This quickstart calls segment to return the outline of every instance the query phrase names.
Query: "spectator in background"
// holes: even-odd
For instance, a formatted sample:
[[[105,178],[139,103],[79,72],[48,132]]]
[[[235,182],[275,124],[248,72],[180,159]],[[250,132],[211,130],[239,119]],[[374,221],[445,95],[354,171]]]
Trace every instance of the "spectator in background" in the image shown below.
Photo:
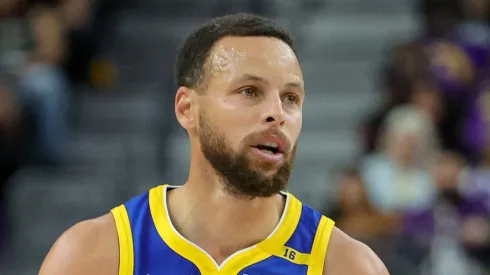
[[[403,212],[410,208],[421,207],[430,203],[433,197],[433,191],[428,168],[433,156],[437,149],[432,122],[427,115],[410,106],[403,106],[397,108],[390,113],[384,124],[384,129],[377,152],[365,158],[362,165],[362,175],[365,180],[370,200],[382,213],[398,213]]]
[[[490,128],[487,121],[485,141],[481,149],[481,153],[478,164],[474,167],[468,169],[462,178],[464,183],[461,189],[462,194],[466,201],[474,202],[479,208],[474,207],[472,215],[463,222],[461,230],[461,236],[463,243],[472,256],[476,258],[489,269],[490,267]]]
[[[65,50],[65,45],[63,25],[58,12],[53,4],[36,3],[30,6],[20,0],[14,0],[13,4],[24,7],[23,17],[4,12],[5,16],[0,23],[1,32],[8,34],[1,37],[0,61],[3,69],[17,79],[17,87],[11,87],[14,91],[15,97],[22,109],[24,116],[32,115],[36,126],[35,135],[35,144],[28,158],[37,163],[58,163],[62,157],[62,147],[67,134],[68,127],[66,119],[66,109],[68,105],[68,84],[65,76],[60,67]]]
[[[489,66],[490,50],[490,26],[486,19],[488,18],[490,9],[490,4],[488,0],[461,0],[463,13],[463,19],[458,25],[455,30],[456,36],[458,40],[465,49],[470,57],[475,67],[477,76],[477,80],[481,80]]]
[[[337,201],[334,210],[327,215],[335,220],[338,227],[351,236],[359,240],[368,241],[379,237],[391,235],[396,231],[396,221],[394,217],[383,215],[373,207],[369,201],[361,176],[356,169],[346,169],[342,175],[339,185]]]
[[[38,138],[36,148],[37,156],[32,157],[39,163],[57,163],[61,161],[62,157],[62,150],[64,142],[68,133],[67,111],[69,100],[68,101],[69,84],[64,73],[60,67],[65,51],[66,42],[63,35],[62,21],[54,8],[43,6],[36,6],[31,11],[32,25],[34,28],[34,40],[36,44],[31,61],[26,70],[20,79],[20,102],[27,110],[33,114],[36,121],[37,129],[36,133]]]
[[[92,59],[95,51],[96,46],[90,30],[91,0],[66,0],[59,5],[60,15],[64,25],[66,37],[66,45],[68,50],[62,64],[72,83],[79,83],[87,79],[88,66]]]
[[[398,252],[411,262],[417,265],[422,263],[427,252],[431,251],[429,274],[473,274],[473,261],[464,256],[469,254],[486,266],[490,264],[490,160],[490,20],[490,0],[419,0],[419,6],[424,24],[423,34],[413,42],[397,45],[384,72],[385,95],[382,107],[365,125],[363,129],[366,153],[371,154],[363,160],[361,170],[371,202],[384,213],[396,213],[404,217],[404,231]],[[433,136],[447,152],[432,160],[438,147],[431,145]],[[464,169],[468,162],[472,166]]]
[[[441,101],[445,107],[445,112],[439,123],[439,129],[444,138],[441,141],[444,148],[448,150],[460,151],[464,148],[461,142],[461,130],[470,111],[474,95],[474,71],[471,61],[463,49],[457,44],[447,41],[437,41],[426,44],[426,47],[430,62],[431,75],[437,85],[441,95]]]
[[[460,21],[462,16],[461,13],[461,0],[419,0],[418,7],[424,27],[424,39],[431,39],[450,38],[453,34],[453,30]]]
[[[7,0],[0,3],[0,214],[0,245],[2,238],[2,220],[5,186],[10,176],[22,165],[28,163],[40,165],[59,164],[63,159],[63,145],[68,133],[69,84],[80,84],[87,80],[87,71],[96,51],[102,32],[106,26],[106,20],[117,7],[122,4],[123,0],[102,0],[98,1],[86,0]]]
[[[464,247],[471,248],[466,251],[471,251],[474,244],[484,245],[488,233],[486,220],[488,216],[483,201],[479,198],[466,195],[463,190],[468,182],[462,178],[465,162],[459,155],[446,152],[440,156],[432,171],[437,194],[436,200],[425,209],[412,210],[405,213],[404,233],[409,236],[420,246],[429,248],[432,252],[430,269],[437,274],[448,272],[447,274],[469,274],[474,267],[466,255]],[[485,221],[483,227],[481,220]]]
[[[20,120],[20,109],[16,101],[15,101],[13,93],[0,81],[0,249],[1,249],[5,227],[5,216],[4,218],[5,204],[4,195],[6,183],[10,176],[16,171],[19,166],[20,160],[19,160],[21,141],[18,136]]]
[[[488,126],[488,120],[489,122],[488,113],[490,109],[490,86],[482,85],[482,92],[478,91],[478,96],[472,103],[468,113],[460,130],[461,151],[464,155],[472,164],[477,165],[480,161],[481,153],[485,146],[486,134]]]
[[[444,115],[445,110],[443,105],[441,101],[441,96],[440,91],[437,85],[432,81],[426,77],[414,81],[412,86],[413,88],[410,99],[410,102],[415,108],[424,113],[430,118],[435,125],[439,123]],[[438,138],[439,139],[443,137],[443,135],[439,135]]]
[[[90,80],[91,67],[94,63],[101,39],[106,28],[106,21],[112,11],[116,2],[123,2],[121,1],[104,0],[95,2],[92,0],[66,0],[60,6],[60,13],[66,30],[67,46],[67,52],[62,65],[72,84],[83,84]],[[97,71],[98,75],[105,73]]]
[[[382,214],[369,200],[364,183],[358,170],[351,168],[343,170],[338,186],[338,190],[335,204],[333,209],[324,213],[336,221],[336,226],[356,239],[360,240],[370,246],[383,260],[392,274],[414,274],[416,265],[394,253],[399,246],[400,220],[398,214]],[[404,240],[400,242],[405,244]]]
[[[2,198],[1,195],[4,187],[7,180],[20,164],[22,156],[23,148],[22,138],[20,135],[22,132],[22,119],[20,106],[16,102],[14,93],[5,85],[0,82],[0,202]]]
[[[411,42],[407,43],[403,43],[399,45],[395,48],[393,69],[406,83],[410,83],[415,80],[425,77],[427,75],[428,71],[429,60],[425,54],[425,49],[419,44],[415,42]],[[402,96],[406,99],[410,93],[406,93]]]
[[[420,9],[424,24],[424,33],[417,41],[423,48],[429,64],[428,76],[434,79],[441,94],[441,101],[445,107],[445,112],[438,124],[439,129],[442,137],[441,144],[446,150],[461,152],[466,156],[472,158],[472,152],[468,151],[462,136],[462,132],[473,115],[477,81],[481,73],[479,67],[484,67],[487,59],[485,50],[473,43],[475,35],[469,35],[464,32],[471,29],[475,32],[473,27],[469,27],[464,22],[475,15],[472,11],[475,7],[473,1],[451,0],[420,0]]]
[[[3,188],[6,181],[18,165],[18,156],[19,150],[15,145],[17,141],[16,132],[18,129],[20,121],[20,109],[16,101],[15,101],[13,93],[6,87],[0,85],[0,195],[2,192]],[[0,196],[1,201],[1,195]]]
[[[385,73],[388,77],[390,85],[385,97],[386,101],[379,112],[367,123],[363,130],[366,152],[372,152],[379,134],[380,125],[389,111],[399,105],[406,103],[416,103],[420,105],[420,98],[412,98],[420,96],[411,94],[429,85],[432,90],[437,91],[438,95],[433,94],[442,107],[435,121],[442,147],[448,150],[460,152],[472,161],[476,161],[478,148],[481,138],[480,120],[477,101],[483,81],[488,78],[490,70],[490,48],[488,30],[488,24],[482,18],[488,17],[488,0],[473,0],[469,1],[455,0],[421,0],[419,6],[424,24],[424,30],[423,35],[413,42],[402,44],[396,47],[390,65]]]
[[[459,148],[456,146],[450,146],[450,144],[458,144],[461,136],[461,123],[463,122],[454,121],[450,124],[451,121],[446,116],[446,107],[444,99],[444,96],[436,82],[427,77],[413,81],[413,90],[411,95],[410,104],[420,111],[426,114],[432,121],[436,130],[437,140],[441,143],[444,148]]]
[[[365,153],[370,153],[374,152],[381,128],[389,112],[396,107],[404,104],[409,103],[412,93],[414,81],[425,77],[428,72],[428,61],[421,46],[415,43],[405,43],[397,46],[392,54],[389,58],[388,66],[382,71],[381,88],[384,100],[379,110],[372,116],[368,120],[363,126],[362,130],[364,138],[364,145]]]
[[[488,0],[448,1],[424,0],[427,8],[425,12],[427,33],[432,34],[422,38],[420,42],[424,45],[426,53],[430,61],[430,74],[435,80],[439,88],[446,111],[439,125],[443,137],[441,141],[444,147],[448,150],[460,152],[472,162],[476,160],[478,154],[476,148],[481,141],[478,131],[479,110],[476,103],[482,81],[488,76],[490,61],[490,29],[485,19],[488,15]],[[451,18],[451,20],[446,20],[443,28],[434,28],[434,20],[428,20],[439,16],[444,13],[446,18]],[[443,29],[445,31],[433,32],[432,29]]]

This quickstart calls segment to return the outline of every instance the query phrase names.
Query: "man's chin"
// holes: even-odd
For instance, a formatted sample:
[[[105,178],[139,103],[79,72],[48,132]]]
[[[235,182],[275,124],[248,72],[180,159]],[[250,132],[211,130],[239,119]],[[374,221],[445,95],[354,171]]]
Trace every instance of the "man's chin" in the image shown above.
[[[265,165],[262,163],[257,163],[253,165],[252,166],[252,170],[259,175],[265,180],[267,180],[271,179],[277,175],[281,167],[277,167],[272,165]]]
[[[279,168],[274,168],[272,169],[264,170],[260,170],[260,172],[259,172],[263,177],[263,178],[267,180],[271,179],[277,175]]]
[[[252,169],[257,172],[266,177],[270,177],[273,176],[278,173],[278,172],[284,164],[285,163],[277,163],[254,159],[252,158],[253,159],[249,159],[249,164]]]

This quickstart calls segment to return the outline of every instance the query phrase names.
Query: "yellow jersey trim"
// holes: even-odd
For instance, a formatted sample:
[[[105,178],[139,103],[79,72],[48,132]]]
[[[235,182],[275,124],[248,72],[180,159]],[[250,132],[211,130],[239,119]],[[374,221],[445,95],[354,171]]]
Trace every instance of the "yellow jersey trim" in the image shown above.
[[[132,232],[129,218],[126,207],[122,205],[110,210],[114,218],[117,230],[119,245],[119,275],[133,275],[134,271],[134,252]]]
[[[245,268],[261,261],[275,254],[271,253],[284,247],[285,244],[293,234],[300,220],[302,206],[300,202],[290,194],[286,194],[287,200],[286,207],[280,222],[274,233],[266,239],[255,245],[237,252],[224,261],[221,265],[218,265],[212,257],[206,252],[180,235],[175,229],[171,222],[166,207],[166,197],[168,186],[164,185],[153,188],[149,192],[149,199],[150,211],[156,228],[163,241],[175,252],[195,264],[199,270],[201,274],[237,274]]]
[[[308,269],[307,275],[323,275],[324,266],[330,238],[335,224],[332,220],[322,216],[316,232],[310,256],[310,261]]]
[[[165,186],[159,186],[154,188],[149,191],[149,202],[151,215],[158,233],[163,240],[171,249],[197,266],[201,274],[215,271],[215,265],[212,260],[200,251],[188,241],[180,237],[169,222],[169,217],[164,205],[164,192],[167,192],[166,184]]]
[[[284,215],[284,219],[279,225],[276,231],[268,238],[257,244],[256,246],[244,251],[236,253],[222,269],[222,274],[239,274],[240,271],[247,267],[257,263],[273,255],[276,256],[274,252],[282,248],[284,245],[291,237],[295,231],[299,222],[301,216],[302,206],[301,202],[292,195],[286,192],[289,202],[287,203]]]

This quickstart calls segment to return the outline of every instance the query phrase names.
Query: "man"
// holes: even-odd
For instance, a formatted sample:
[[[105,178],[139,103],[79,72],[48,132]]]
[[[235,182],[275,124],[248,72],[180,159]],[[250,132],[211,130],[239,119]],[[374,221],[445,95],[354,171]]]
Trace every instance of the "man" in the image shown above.
[[[177,90],[175,102],[175,110],[178,121],[187,130],[191,145],[191,161],[188,181],[181,187],[159,186],[119,207],[103,217],[79,223],[62,235],[48,254],[39,275],[117,275],[210,274],[257,275],[261,274],[304,275],[338,274],[387,275],[387,270],[375,254],[366,246],[350,238],[334,227],[334,223],[301,203],[290,194],[281,191],[285,188],[290,175],[302,122],[302,107],[305,94],[302,73],[295,52],[292,38],[272,21],[248,14],[236,14],[212,20],[189,36],[180,51],[176,66]]]

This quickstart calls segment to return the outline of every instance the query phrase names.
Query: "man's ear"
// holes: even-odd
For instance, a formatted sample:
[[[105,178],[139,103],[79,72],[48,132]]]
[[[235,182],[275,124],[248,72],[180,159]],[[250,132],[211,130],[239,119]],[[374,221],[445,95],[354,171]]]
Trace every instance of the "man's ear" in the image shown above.
[[[179,87],[176,93],[175,102],[175,111],[178,122],[180,123],[182,127],[188,130],[192,128],[196,127],[196,120],[197,122],[196,113],[192,110],[196,107],[195,104],[195,90],[185,87]]]

